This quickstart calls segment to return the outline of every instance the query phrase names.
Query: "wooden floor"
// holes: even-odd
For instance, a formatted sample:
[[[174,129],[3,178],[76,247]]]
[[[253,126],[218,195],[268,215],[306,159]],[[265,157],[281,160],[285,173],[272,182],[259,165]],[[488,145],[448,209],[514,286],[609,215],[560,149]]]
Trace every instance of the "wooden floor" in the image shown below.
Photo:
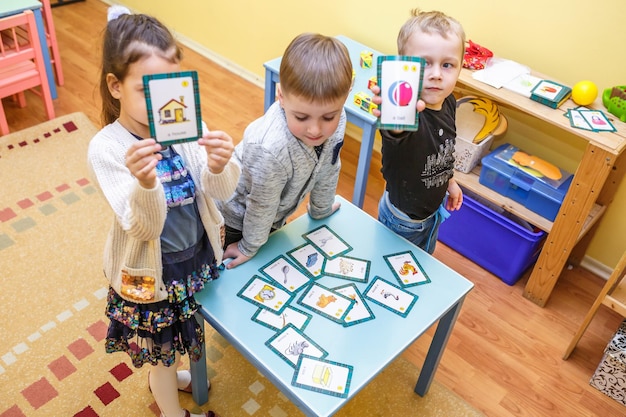
[[[511,287],[440,243],[435,253],[436,257],[474,282],[476,288],[468,295],[435,378],[489,416],[625,416],[626,408],[590,387],[588,382],[603,354],[603,350],[621,321],[620,316],[602,307],[569,360],[564,362],[561,357],[577,327],[599,291],[603,280],[577,267],[564,272],[545,308],[538,307],[521,296],[526,277]],[[106,5],[96,0],[89,0],[53,9],[64,69],[66,84],[59,88],[59,98],[54,102],[57,116],[82,110],[99,126],[99,99],[97,87],[101,31],[105,24]],[[199,71],[203,115],[210,128],[228,131],[237,142],[248,123],[263,113],[263,91],[258,87],[250,84],[186,48],[184,67]],[[45,121],[45,113],[38,97],[29,94],[27,108],[19,109],[9,100],[3,100],[10,128],[14,131]],[[348,137],[342,152],[343,168],[338,193],[351,200],[359,143]],[[380,173],[380,155],[374,154],[364,209],[372,215],[376,215],[378,198],[384,188]],[[403,354],[421,367],[433,329]]]

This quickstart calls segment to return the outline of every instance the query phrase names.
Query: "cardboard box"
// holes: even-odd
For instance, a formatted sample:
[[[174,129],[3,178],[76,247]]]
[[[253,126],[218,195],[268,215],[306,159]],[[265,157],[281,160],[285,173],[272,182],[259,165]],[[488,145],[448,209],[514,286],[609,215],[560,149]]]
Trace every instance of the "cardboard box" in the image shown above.
[[[626,319],[621,324],[614,336],[605,349],[604,355],[595,372],[590,381],[590,385],[622,404],[626,405]]]

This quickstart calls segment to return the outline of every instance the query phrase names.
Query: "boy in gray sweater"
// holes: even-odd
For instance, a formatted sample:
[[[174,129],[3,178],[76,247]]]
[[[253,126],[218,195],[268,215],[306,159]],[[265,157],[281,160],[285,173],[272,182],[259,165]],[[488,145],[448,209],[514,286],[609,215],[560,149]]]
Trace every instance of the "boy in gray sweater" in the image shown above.
[[[352,84],[352,66],[347,48],[337,39],[317,34],[301,34],[292,41],[283,55],[280,68],[280,83],[277,87],[277,100],[262,117],[251,123],[244,133],[243,139],[236,147],[233,157],[240,164],[242,172],[236,191],[228,201],[218,203],[226,224],[225,258],[233,258],[226,268],[232,268],[251,259],[267,240],[270,232],[281,227],[309,194],[308,214],[315,219],[327,217],[340,207],[334,200],[341,165],[339,155],[343,143],[346,121],[344,106]]]

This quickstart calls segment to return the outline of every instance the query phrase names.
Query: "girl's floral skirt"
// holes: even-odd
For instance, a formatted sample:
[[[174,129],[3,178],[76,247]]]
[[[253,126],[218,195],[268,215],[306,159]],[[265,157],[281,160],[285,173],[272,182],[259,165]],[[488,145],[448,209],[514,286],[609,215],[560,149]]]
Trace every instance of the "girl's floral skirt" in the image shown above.
[[[174,364],[177,351],[182,355],[188,353],[191,360],[196,361],[200,358],[204,341],[204,334],[195,316],[198,305],[193,295],[204,288],[206,282],[218,278],[219,272],[215,264],[215,258],[206,234],[197,245],[182,252],[163,255],[163,279],[168,291],[168,299],[150,304],[139,304],[122,299],[111,287],[109,290],[105,315],[110,319],[106,340],[106,353],[126,352],[130,357],[134,366],[138,368],[147,363],[154,365],[161,361],[166,367]]]

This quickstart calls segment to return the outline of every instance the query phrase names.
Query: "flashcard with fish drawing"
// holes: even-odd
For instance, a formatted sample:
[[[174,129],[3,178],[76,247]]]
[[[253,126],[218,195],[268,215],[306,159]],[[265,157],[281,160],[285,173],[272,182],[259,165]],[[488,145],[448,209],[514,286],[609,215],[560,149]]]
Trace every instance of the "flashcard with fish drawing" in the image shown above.
[[[376,276],[372,282],[364,292],[365,297],[396,314],[406,318],[418,298],[418,296],[409,292],[408,291],[385,280],[378,276]]]
[[[301,354],[305,354],[312,357],[320,358],[324,358],[329,354],[309,337],[291,324],[287,324],[284,328],[279,331],[264,343],[264,344],[283,359],[291,366],[295,367]]]
[[[353,366],[333,361],[311,357],[303,354],[299,358],[292,380],[292,385],[298,387],[320,393],[342,398],[346,398],[349,392],[353,370]]]
[[[254,275],[238,293],[237,296],[259,307],[271,310],[277,313],[281,313],[295,297],[295,294],[291,294],[267,279]]]
[[[323,274],[329,276],[365,283],[367,282],[371,265],[371,261],[347,256],[340,256],[333,259],[326,260],[323,267]]]
[[[348,244],[331,229],[327,225],[323,225],[303,235],[303,238],[310,242],[314,246],[328,259],[332,259],[338,256],[347,253],[353,248]]]
[[[333,321],[338,323],[343,324],[345,316],[355,302],[354,300],[344,295],[330,289],[314,281],[304,292],[297,302],[301,305],[310,309],[316,313]]]
[[[355,284],[351,283],[345,285],[333,288],[333,290],[348,297],[353,299],[355,302],[352,307],[345,316],[343,326],[347,327],[370,320],[374,319],[375,316],[359,291]]]
[[[411,251],[403,252],[382,256],[402,287],[407,287],[425,284],[432,282],[416,259],[414,255]]]
[[[312,315],[295,308],[292,306],[288,306],[280,313],[275,313],[267,309],[259,308],[252,317],[251,319],[256,322],[274,331],[278,331],[288,324],[291,324],[295,327],[303,331],[311,320],[312,319]]]
[[[306,275],[292,262],[283,255],[280,255],[258,270],[261,272],[261,273],[275,281],[282,287],[291,293],[296,292],[301,288],[311,282],[311,279]]]
[[[320,277],[322,274],[323,266],[325,258],[311,243],[306,243],[288,252],[287,255],[297,263],[310,276],[314,279]]]

